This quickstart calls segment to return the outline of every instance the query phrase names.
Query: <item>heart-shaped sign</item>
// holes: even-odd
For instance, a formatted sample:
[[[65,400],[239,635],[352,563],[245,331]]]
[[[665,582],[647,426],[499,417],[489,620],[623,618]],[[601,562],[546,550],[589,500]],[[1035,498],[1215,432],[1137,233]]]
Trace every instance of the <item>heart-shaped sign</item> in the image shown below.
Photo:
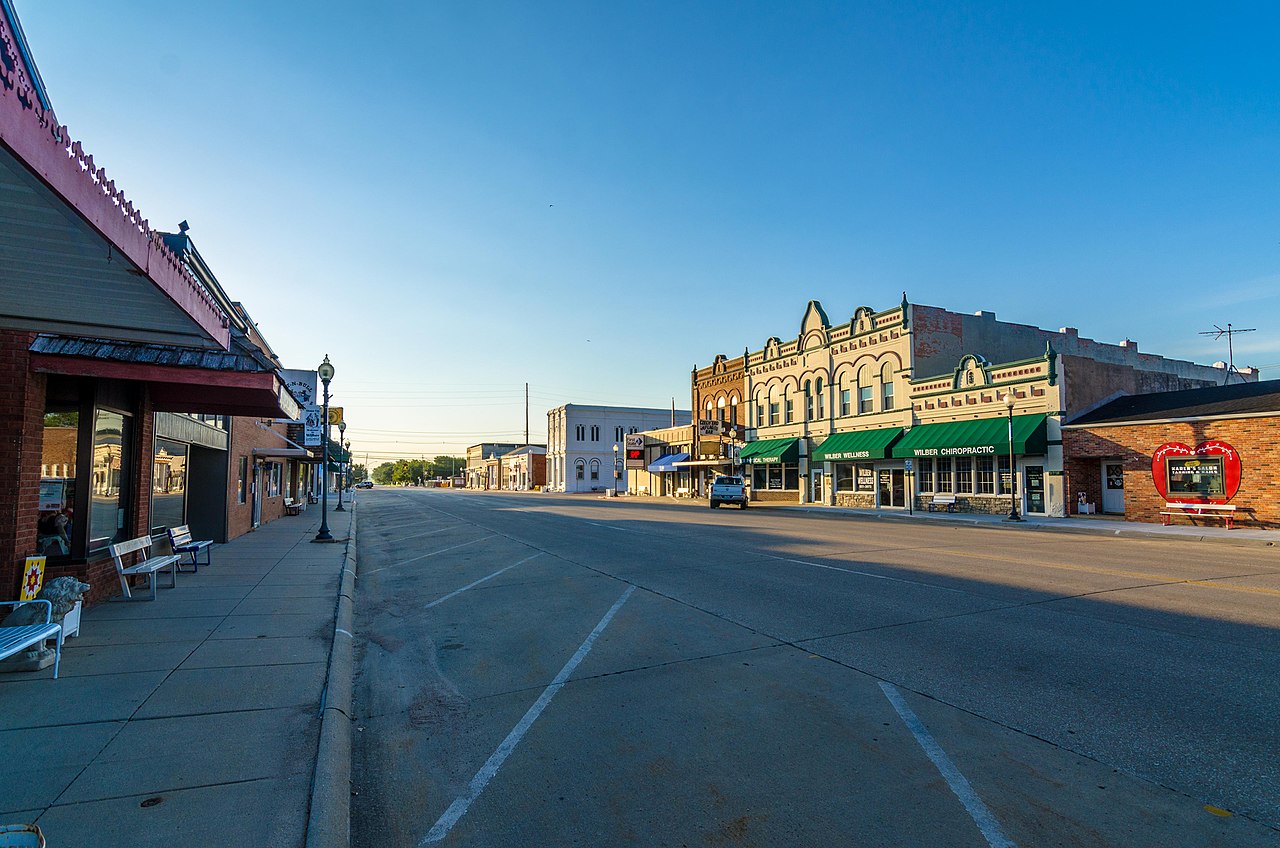
[[[1157,490],[1168,502],[1195,502],[1226,503],[1236,495],[1241,484],[1242,466],[1238,452],[1229,444],[1219,440],[1208,440],[1199,444],[1194,448],[1179,442],[1164,443],[1152,455],[1152,477]]]

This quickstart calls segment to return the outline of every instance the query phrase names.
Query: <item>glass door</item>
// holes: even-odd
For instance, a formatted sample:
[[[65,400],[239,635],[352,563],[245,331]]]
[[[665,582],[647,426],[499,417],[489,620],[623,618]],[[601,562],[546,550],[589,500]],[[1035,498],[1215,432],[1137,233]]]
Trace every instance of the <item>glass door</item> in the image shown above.
[[[1025,512],[1029,514],[1045,514],[1044,466],[1025,466]]]
[[[906,503],[905,469],[880,469],[877,473],[879,502],[879,507],[904,507]]]

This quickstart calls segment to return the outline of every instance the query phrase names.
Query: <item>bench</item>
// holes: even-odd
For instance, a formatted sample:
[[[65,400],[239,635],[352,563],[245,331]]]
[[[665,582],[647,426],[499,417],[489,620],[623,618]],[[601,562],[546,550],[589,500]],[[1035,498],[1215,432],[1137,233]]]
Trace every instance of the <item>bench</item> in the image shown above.
[[[957,504],[956,495],[952,493],[940,493],[933,495],[931,500],[927,505],[927,512],[932,512],[937,511],[939,507],[945,507],[946,512],[954,512]]]
[[[295,516],[300,515],[304,507],[304,502],[286,497],[283,502],[286,515]]]
[[[691,489],[687,487],[681,487],[676,489],[675,494],[676,497],[692,497]]]
[[[152,539],[149,535],[127,541],[110,545],[109,552],[114,562],[120,581],[125,600],[135,600],[130,591],[130,578],[136,575],[147,575],[151,592],[151,600],[155,600],[157,592],[157,572],[167,569],[171,576],[171,588],[176,588],[176,576],[181,556],[177,554],[151,556]],[[135,554],[140,555],[141,561],[129,566],[125,565],[125,559],[133,559]]]
[[[211,548],[214,543],[210,540],[194,541],[187,524],[169,529],[168,533],[172,551],[176,554],[190,556],[189,564],[193,565],[193,570],[198,572],[198,559],[200,552],[204,551],[206,560],[204,564],[211,565]],[[182,563],[178,566],[181,571]]]
[[[1170,525],[1175,516],[1184,516],[1190,518],[1217,518],[1223,520],[1227,529],[1233,529],[1234,514],[1238,507],[1228,504],[1194,503],[1166,503],[1164,510],[1160,512],[1162,524],[1166,526]]]
[[[51,619],[52,609],[52,602],[43,598],[30,601],[0,602],[0,604],[17,608],[29,603],[45,604],[45,622],[26,625],[0,627],[0,660],[5,659],[56,636],[55,657],[53,678],[57,679],[58,675],[62,642],[61,634],[62,628],[60,624],[52,623]]]

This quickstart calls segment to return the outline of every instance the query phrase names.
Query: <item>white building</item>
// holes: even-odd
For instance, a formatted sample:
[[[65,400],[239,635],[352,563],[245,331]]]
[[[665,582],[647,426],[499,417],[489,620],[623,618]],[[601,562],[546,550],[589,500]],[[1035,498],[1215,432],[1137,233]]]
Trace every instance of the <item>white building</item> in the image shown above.
[[[547,487],[549,491],[560,492],[606,491],[611,489],[626,490],[626,474],[624,468],[621,479],[614,481],[615,460],[622,465],[626,435],[691,421],[691,412],[687,410],[619,407],[566,404],[548,412]]]

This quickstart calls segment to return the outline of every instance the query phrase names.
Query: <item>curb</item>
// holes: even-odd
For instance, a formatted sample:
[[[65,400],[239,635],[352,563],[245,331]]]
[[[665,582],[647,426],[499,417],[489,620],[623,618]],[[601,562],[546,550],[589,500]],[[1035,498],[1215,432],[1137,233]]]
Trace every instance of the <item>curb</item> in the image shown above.
[[[352,748],[352,717],[354,661],[353,646],[353,608],[355,569],[357,565],[355,548],[357,515],[353,501],[349,536],[344,553],[342,578],[335,611],[334,631],[321,705],[321,730],[312,784],[305,845],[309,848],[347,848],[350,844],[350,783]]]

